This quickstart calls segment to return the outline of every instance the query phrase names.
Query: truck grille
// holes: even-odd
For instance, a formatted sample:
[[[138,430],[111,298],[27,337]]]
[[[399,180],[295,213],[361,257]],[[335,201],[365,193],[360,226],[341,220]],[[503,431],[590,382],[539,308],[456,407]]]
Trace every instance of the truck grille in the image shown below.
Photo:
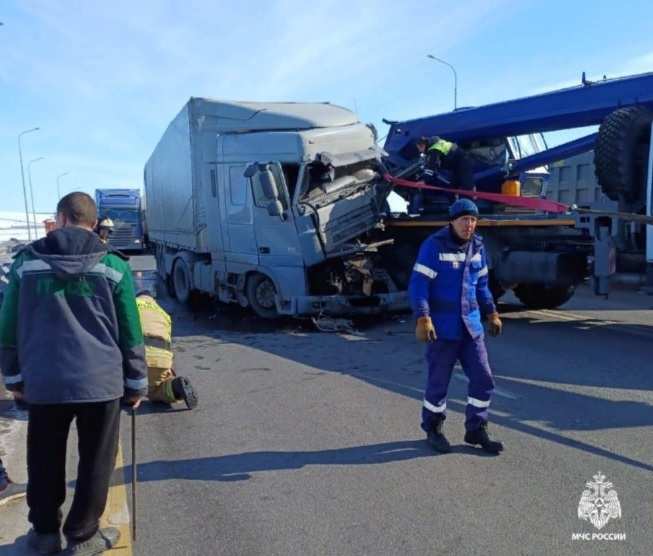
[[[141,239],[136,235],[137,231],[136,226],[127,224],[122,224],[120,225],[116,225],[113,232],[110,237],[110,244],[116,247],[132,247],[140,245],[134,243],[134,239]]]

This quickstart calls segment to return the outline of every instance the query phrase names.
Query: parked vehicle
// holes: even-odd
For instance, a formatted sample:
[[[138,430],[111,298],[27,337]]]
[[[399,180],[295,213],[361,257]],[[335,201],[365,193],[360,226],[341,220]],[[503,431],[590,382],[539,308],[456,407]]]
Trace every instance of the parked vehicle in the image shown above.
[[[135,250],[142,251],[146,246],[143,217],[141,193],[139,189],[96,189],[95,195],[99,219],[110,217],[114,225],[113,232],[109,239],[110,245],[122,250]]]

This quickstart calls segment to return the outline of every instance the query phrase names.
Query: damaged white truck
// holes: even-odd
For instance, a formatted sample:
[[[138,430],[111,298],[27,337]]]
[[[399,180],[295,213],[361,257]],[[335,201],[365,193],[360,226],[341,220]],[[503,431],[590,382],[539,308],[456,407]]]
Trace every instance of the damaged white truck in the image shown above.
[[[144,174],[150,243],[154,246],[158,268],[171,293],[184,303],[196,292],[206,292],[225,302],[235,302],[249,307],[260,316],[271,319],[280,315],[367,314],[406,308],[407,299],[384,266],[379,250],[390,246],[380,234],[381,215],[389,189],[381,178],[380,151],[376,144],[374,131],[348,110],[328,103],[276,103],[226,102],[192,97],[166,130],[146,164]]]

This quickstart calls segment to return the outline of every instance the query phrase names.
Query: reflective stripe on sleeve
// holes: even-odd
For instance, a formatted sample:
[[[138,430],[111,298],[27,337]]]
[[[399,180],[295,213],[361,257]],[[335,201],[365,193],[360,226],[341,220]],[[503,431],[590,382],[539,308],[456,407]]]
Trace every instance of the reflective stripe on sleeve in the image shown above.
[[[426,266],[419,263],[416,263],[413,268],[413,270],[422,274],[426,276],[431,279],[433,279],[437,276],[437,272],[430,268]]]
[[[91,272],[96,272],[104,275],[110,280],[118,284],[122,279],[123,275],[124,274],[102,263],[97,263],[91,270]]]

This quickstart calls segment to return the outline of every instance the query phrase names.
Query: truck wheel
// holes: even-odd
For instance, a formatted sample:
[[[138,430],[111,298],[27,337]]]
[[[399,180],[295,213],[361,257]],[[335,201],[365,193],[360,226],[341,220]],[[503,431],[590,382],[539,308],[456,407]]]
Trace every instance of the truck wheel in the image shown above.
[[[553,309],[562,305],[572,297],[575,291],[575,285],[561,286],[553,286],[545,284],[522,284],[514,287],[514,293],[525,306],[530,309]]]
[[[276,293],[276,289],[273,283],[267,276],[260,274],[255,274],[249,277],[246,286],[246,294],[248,302],[252,309],[259,317],[267,319],[274,319],[279,316],[276,307],[275,299]]]
[[[605,118],[599,129],[594,151],[595,174],[603,192],[606,196],[615,201],[623,200],[629,202],[644,202],[645,180],[647,170],[648,148],[650,141],[650,127],[653,120],[653,113],[647,108],[640,106],[633,106],[615,110]]]
[[[175,296],[180,303],[187,303],[190,297],[191,291],[191,283],[190,272],[187,264],[183,259],[179,258],[176,261],[173,267],[172,276],[172,282]]]

